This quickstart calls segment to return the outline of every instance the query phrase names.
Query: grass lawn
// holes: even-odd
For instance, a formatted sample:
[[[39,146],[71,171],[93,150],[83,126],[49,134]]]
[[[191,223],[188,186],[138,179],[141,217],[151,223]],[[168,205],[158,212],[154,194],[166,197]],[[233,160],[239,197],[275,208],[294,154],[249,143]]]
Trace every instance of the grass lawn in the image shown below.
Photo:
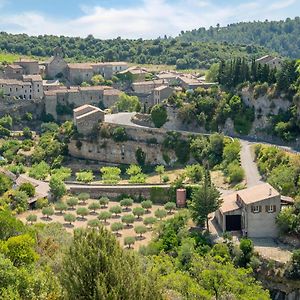
[[[0,52],[0,63],[6,63],[10,64],[14,62],[19,60],[21,58],[27,58],[36,59],[40,61],[45,60],[48,58],[42,57],[26,56],[18,54],[8,53],[4,52]]]

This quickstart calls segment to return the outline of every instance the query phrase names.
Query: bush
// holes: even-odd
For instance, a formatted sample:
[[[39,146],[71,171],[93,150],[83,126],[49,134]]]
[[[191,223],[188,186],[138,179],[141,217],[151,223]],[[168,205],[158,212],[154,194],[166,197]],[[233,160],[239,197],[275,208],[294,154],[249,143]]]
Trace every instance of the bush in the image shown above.
[[[38,198],[36,202],[35,206],[37,209],[41,209],[47,207],[48,207],[49,203],[48,199],[46,198]]]
[[[166,217],[167,215],[167,211],[164,209],[157,209],[155,212],[155,217],[159,218],[160,220]]]
[[[86,201],[90,198],[90,194],[88,193],[82,192],[84,193],[80,193],[78,196],[79,202],[80,200],[82,204],[86,204]]]
[[[68,198],[66,202],[69,207],[73,209],[75,205],[76,206],[78,203],[78,199],[75,197],[72,197]]]
[[[94,202],[91,203],[88,207],[89,209],[93,211],[93,213],[96,213],[96,210],[101,208],[100,203],[94,201]]]
[[[153,124],[154,122],[155,127],[159,128],[163,126],[167,121],[167,111],[165,107],[161,105],[157,104],[159,105],[155,105],[151,110],[151,117]]]
[[[117,232],[121,230],[124,228],[124,225],[120,222],[116,222],[112,224],[111,227],[111,231],[115,233],[119,233]]]
[[[50,172],[50,166],[44,161],[39,162],[41,163],[35,164],[33,165],[29,171],[29,176],[35,179],[40,180],[45,180],[48,176]]]
[[[100,170],[100,171],[102,174],[102,180],[107,184],[116,184],[120,181],[121,177],[120,179],[121,170],[119,168],[115,167],[102,167]]]
[[[122,210],[121,206],[117,205],[115,206],[113,206],[108,210],[112,213],[116,215],[114,216],[118,216],[122,211]]]
[[[164,208],[168,211],[170,212],[168,213],[172,213],[172,211],[176,209],[176,204],[173,202],[167,202],[164,206]]]
[[[127,248],[131,248],[131,244],[132,246],[135,242],[135,238],[133,237],[125,237],[124,240],[124,245],[127,246],[129,247]]]
[[[19,190],[25,192],[28,196],[29,197],[33,197],[35,194],[35,187],[29,182],[25,182],[20,185]]]
[[[76,175],[76,180],[81,182],[88,183],[92,181],[93,181],[94,177],[93,172],[89,170],[90,171],[85,171],[77,172]]]
[[[127,225],[127,227],[131,224],[133,224],[135,220],[135,218],[133,214],[130,214],[122,216],[121,221]]]
[[[145,164],[146,158],[146,154],[139,146],[138,149],[136,151],[136,160],[139,165],[144,166]]]
[[[109,201],[108,197],[101,197],[99,200],[99,202],[102,208],[106,208],[109,202]]]
[[[149,213],[149,209],[153,208],[152,207],[152,201],[150,200],[146,200],[141,202],[141,207],[147,210],[145,211],[148,213]]]
[[[82,219],[89,214],[89,210],[85,207],[81,207],[76,210],[77,215],[81,216]]]
[[[125,206],[125,209],[128,210],[128,207],[133,205],[133,200],[130,198],[124,198],[126,199],[122,199],[120,202],[120,205],[123,206]]]
[[[242,181],[244,179],[245,175],[244,169],[236,162],[232,162],[232,163],[228,165],[227,169],[227,173],[229,180],[230,183],[238,183]]]
[[[143,221],[144,225],[148,226],[149,224],[152,228],[152,225],[156,223],[157,222],[157,218],[153,217],[145,217]]]
[[[47,219],[49,219],[51,215],[52,216],[54,213],[54,211],[52,207],[45,207],[42,209],[42,213],[45,217],[46,216]]]
[[[299,280],[300,278],[300,250],[294,250],[294,251],[292,255],[291,261],[289,264],[287,271],[287,277],[294,280]]]
[[[108,218],[109,219],[110,219],[112,215],[112,213],[108,211],[103,211],[99,213],[98,218],[99,220],[104,221],[105,224]]]
[[[76,216],[72,214],[68,213],[70,214],[65,214],[64,217],[64,221],[69,223],[70,225],[74,222],[76,221]]]
[[[31,214],[26,217],[26,221],[31,223],[32,224],[37,221],[37,216],[35,214]]]
[[[62,202],[59,202],[55,204],[55,210],[60,211],[58,212],[63,213],[63,211],[67,210],[68,206],[66,203]]]
[[[136,218],[139,220],[141,216],[145,214],[145,209],[142,207],[136,207],[134,208],[133,209],[133,214],[138,217]]]
[[[112,136],[114,141],[117,142],[124,142],[128,140],[128,137],[126,131],[124,127],[116,127],[113,131]]]
[[[144,225],[137,225],[138,226],[135,226],[134,230],[140,237],[144,236],[142,235],[147,232],[147,227]]]

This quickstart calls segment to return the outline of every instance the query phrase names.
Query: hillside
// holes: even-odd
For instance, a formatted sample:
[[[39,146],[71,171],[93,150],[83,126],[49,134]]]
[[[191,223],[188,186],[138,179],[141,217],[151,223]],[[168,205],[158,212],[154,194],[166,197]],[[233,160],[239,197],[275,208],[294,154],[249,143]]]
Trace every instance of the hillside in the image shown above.
[[[30,36],[23,34],[14,35],[2,32],[0,35],[0,51],[22,55],[47,57],[52,55],[54,48],[59,45],[64,49],[67,60],[80,62],[89,61],[126,61],[141,64],[156,64],[175,65],[179,69],[197,69],[208,68],[211,64],[224,59],[239,57],[243,57],[249,60],[253,57],[258,57],[270,52],[261,46],[229,45],[225,43],[201,42],[185,42],[178,39],[169,38],[152,40],[127,40],[119,38],[110,40],[103,40],[97,39],[92,36],[86,38],[57,36],[51,36],[47,35],[41,36]]]
[[[215,26],[217,27],[210,27],[209,29],[201,28],[190,31],[182,32],[179,38],[183,41],[223,42],[227,42],[237,44],[254,44],[262,46],[279,53],[283,56],[294,58],[300,58],[300,18],[296,17],[294,20],[289,18],[284,21],[245,22],[235,24],[231,24],[225,27]]]

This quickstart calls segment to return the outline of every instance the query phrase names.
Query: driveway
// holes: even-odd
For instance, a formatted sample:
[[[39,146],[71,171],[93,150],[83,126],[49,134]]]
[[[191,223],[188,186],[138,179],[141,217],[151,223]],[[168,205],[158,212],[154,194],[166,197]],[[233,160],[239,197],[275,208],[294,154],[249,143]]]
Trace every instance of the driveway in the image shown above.
[[[241,151],[240,155],[241,159],[241,164],[245,172],[247,187],[252,187],[259,184],[263,183],[263,182],[260,175],[255,161],[253,156],[251,152],[251,146],[254,145],[250,142],[244,140],[240,140],[241,146]]]

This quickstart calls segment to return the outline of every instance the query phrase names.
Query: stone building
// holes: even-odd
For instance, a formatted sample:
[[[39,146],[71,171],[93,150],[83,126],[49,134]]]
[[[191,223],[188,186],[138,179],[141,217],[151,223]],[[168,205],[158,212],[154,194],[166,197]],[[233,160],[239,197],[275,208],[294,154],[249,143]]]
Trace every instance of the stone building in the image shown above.
[[[266,238],[275,237],[278,235],[278,231],[276,223],[276,218],[281,209],[281,198],[279,193],[268,183],[264,183],[247,189],[241,190],[232,194],[223,197],[223,203],[219,210],[216,210],[215,217],[223,232],[228,231],[236,231],[241,232],[246,236],[256,238]]]
[[[40,74],[40,70],[38,61],[29,59],[21,58],[17,61],[4,67],[4,78],[9,79],[14,79],[21,80],[23,75],[38,75]]]
[[[4,95],[8,97],[16,97],[20,99],[30,100],[35,99],[41,99],[43,96],[43,90],[42,79],[40,75],[23,75],[22,80],[12,79],[0,79],[0,88],[4,90]]]
[[[272,69],[276,68],[279,69],[281,68],[282,64],[282,59],[270,55],[266,55],[256,60],[256,63],[263,65],[267,65]]]
[[[94,74],[93,68],[92,68],[91,64],[87,63],[73,63],[67,65],[66,74],[66,78],[69,82],[71,84],[79,85],[83,82],[90,82]]]
[[[14,64],[9,64],[11,65],[7,65],[4,69],[4,77],[8,79],[15,79],[20,80],[22,77],[24,73],[24,69],[20,65]]]
[[[94,128],[96,128],[99,123],[104,121],[104,117],[105,113],[100,109],[94,106],[88,105],[83,105],[73,110],[73,115],[74,125],[76,126],[77,130],[80,134],[87,135],[91,134]]]
[[[64,87],[57,89],[50,89],[49,91],[45,91],[44,94],[45,110],[46,114],[51,114],[56,120],[58,119],[57,108],[58,105],[66,107],[71,107],[76,108],[82,105],[87,104],[98,106],[101,104],[105,107],[110,107],[118,100],[119,96],[119,91],[107,86],[91,86],[89,87],[72,87],[68,88]]]
[[[50,58],[50,60],[44,63],[45,67],[45,74],[48,79],[52,79],[62,77],[66,75],[65,72],[66,72],[67,64],[63,58],[63,52],[61,48],[58,47],[54,49],[54,56]]]
[[[153,92],[153,105],[160,104],[163,100],[167,99],[174,93],[175,89],[172,88],[167,86],[161,86],[156,88],[155,88]]]
[[[132,83],[132,87],[133,91],[137,94],[151,94],[155,88],[165,85],[165,84],[164,80],[160,79],[158,80],[152,80],[146,81],[134,82]]]

